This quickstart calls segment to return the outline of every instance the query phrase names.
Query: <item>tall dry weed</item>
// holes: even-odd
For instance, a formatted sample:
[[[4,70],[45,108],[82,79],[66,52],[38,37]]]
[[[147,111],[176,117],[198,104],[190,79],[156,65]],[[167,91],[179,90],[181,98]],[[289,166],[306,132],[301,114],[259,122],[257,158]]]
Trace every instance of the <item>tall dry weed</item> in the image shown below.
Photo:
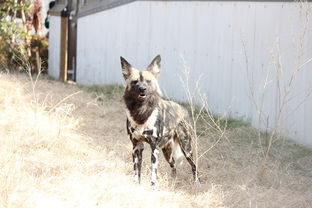
[[[32,193],[43,182],[47,183],[54,182],[48,181],[61,177],[65,177],[77,167],[77,163],[73,163],[73,158],[83,162],[86,155],[93,151],[86,146],[86,142],[75,132],[79,122],[72,117],[73,105],[63,104],[58,106],[51,111],[51,107],[46,103],[40,103],[33,99],[33,96],[26,91],[22,83],[13,76],[1,75],[0,90],[0,159],[1,172],[0,179],[0,197],[0,203],[5,207],[17,207],[22,205],[27,199],[27,195]]]

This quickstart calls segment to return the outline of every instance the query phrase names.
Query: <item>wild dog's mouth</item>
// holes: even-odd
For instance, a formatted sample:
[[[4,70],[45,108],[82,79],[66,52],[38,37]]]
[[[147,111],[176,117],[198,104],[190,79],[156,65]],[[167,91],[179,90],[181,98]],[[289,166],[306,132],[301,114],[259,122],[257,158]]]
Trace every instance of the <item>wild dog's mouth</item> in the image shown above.
[[[138,97],[141,99],[144,99],[146,97],[146,93],[140,92],[142,93],[139,93]]]

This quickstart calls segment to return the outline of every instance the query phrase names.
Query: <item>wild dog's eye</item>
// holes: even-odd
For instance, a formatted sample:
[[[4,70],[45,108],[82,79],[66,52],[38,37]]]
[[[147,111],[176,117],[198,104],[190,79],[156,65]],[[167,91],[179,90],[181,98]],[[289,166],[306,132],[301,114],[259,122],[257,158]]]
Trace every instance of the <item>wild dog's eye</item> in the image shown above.
[[[151,80],[146,80],[147,83],[151,83]]]
[[[131,81],[131,84],[134,85],[138,83],[138,80],[135,80]]]

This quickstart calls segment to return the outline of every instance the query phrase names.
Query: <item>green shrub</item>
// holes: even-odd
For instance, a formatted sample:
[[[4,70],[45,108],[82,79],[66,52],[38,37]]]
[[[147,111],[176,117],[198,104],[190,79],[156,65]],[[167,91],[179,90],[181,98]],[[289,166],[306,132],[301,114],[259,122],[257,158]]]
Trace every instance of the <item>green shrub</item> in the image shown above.
[[[31,35],[28,31],[26,25],[25,19],[25,15],[30,11],[30,5],[31,5],[29,0],[20,1],[4,0],[0,0],[0,70],[6,69],[15,70],[21,71],[26,69],[33,72],[37,68],[37,64],[36,51],[38,51],[41,59],[41,68],[46,69],[47,67],[48,47],[48,43],[46,38],[39,37],[36,35]]]

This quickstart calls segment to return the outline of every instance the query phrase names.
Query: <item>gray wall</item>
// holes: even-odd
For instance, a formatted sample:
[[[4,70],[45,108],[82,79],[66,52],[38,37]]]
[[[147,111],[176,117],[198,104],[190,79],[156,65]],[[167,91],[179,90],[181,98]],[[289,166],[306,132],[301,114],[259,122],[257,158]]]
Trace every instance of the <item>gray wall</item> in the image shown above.
[[[190,81],[192,86],[201,75],[201,90],[207,96],[209,105],[214,112],[244,119],[249,121],[255,126],[264,128],[265,121],[269,121],[269,126],[273,128],[276,123],[281,101],[278,88],[283,90],[290,81],[290,77],[296,67],[312,57],[312,44],[311,25],[309,21],[306,37],[302,43],[302,54],[298,60],[298,47],[306,24],[304,10],[296,3],[256,2],[164,1],[139,1],[79,18],[78,23],[77,72],[77,83],[84,84],[122,83],[119,56],[123,56],[135,66],[142,69],[159,53],[162,57],[162,67],[159,81],[163,90],[169,97],[182,101],[186,99],[179,76],[183,76],[184,66],[181,55],[190,69]],[[311,89],[312,63],[307,63],[297,75],[290,93],[290,99],[284,107],[281,130],[301,143],[312,144],[312,102],[310,98],[297,108],[305,97],[307,90]],[[278,66],[282,66],[277,73]]]

